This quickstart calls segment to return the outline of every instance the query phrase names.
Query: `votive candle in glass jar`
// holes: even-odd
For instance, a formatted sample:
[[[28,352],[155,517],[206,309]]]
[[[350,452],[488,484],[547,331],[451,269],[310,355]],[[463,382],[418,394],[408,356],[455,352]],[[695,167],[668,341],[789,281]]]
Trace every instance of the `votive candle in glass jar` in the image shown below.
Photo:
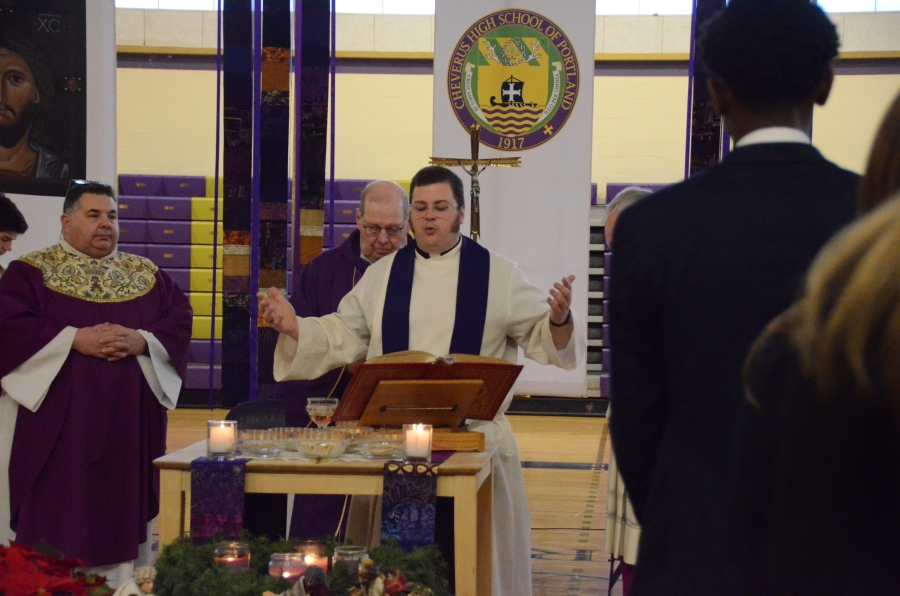
[[[333,558],[333,565],[335,569],[339,566],[344,566],[355,574],[358,572],[359,564],[363,558],[368,557],[368,553],[365,546],[351,545],[335,546]]]
[[[432,425],[428,424],[404,424],[403,429],[405,441],[406,460],[420,460],[431,461],[432,433]]]
[[[236,573],[240,573],[249,570],[250,566],[250,550],[247,544],[239,542],[220,542],[216,544],[214,555],[214,563],[224,565]]]
[[[298,553],[274,553],[271,557],[268,567],[268,575],[273,578],[280,578],[292,583],[302,577],[307,567],[307,565],[302,554]]]
[[[207,456],[210,459],[221,460],[229,460],[235,457],[237,434],[237,422],[225,420],[209,420],[208,424],[207,447]]]

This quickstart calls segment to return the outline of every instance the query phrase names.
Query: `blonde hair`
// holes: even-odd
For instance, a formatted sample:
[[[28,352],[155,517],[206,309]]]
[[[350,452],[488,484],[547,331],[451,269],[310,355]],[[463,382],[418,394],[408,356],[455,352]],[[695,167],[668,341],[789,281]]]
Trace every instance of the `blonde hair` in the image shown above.
[[[804,298],[771,324],[760,340],[773,333],[788,332],[797,351],[802,369],[824,399],[835,399],[843,394],[887,397],[900,414],[900,195],[895,195],[884,205],[845,229],[829,242],[816,258],[807,276]]]

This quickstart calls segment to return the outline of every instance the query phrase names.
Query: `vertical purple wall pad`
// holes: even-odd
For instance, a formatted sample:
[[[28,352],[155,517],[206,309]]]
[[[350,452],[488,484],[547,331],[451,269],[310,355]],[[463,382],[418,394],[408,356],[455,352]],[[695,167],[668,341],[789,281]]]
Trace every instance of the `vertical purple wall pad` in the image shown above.
[[[286,287],[288,233],[287,228],[288,168],[289,160],[288,151],[290,112],[291,23],[290,0],[265,0],[263,7],[261,76],[261,139],[259,173],[260,196],[259,272],[259,284],[261,288],[276,287],[283,293]],[[273,361],[277,332],[262,323],[258,328],[257,386],[256,397],[262,399],[279,397],[278,386],[273,377]]]
[[[697,59],[697,40],[706,21],[727,4],[725,0],[694,0],[692,20],[688,100],[688,110],[685,171],[685,178],[719,162],[728,151],[730,140],[721,125],[721,119],[715,112],[707,86],[708,75]]]
[[[223,215],[222,222],[224,234],[223,259],[223,302],[222,397],[224,406],[229,407],[247,400],[250,394],[250,358],[249,351],[251,323],[250,310],[251,194],[252,179],[253,87],[253,19],[251,0],[224,0],[222,27],[223,27],[224,181]]]

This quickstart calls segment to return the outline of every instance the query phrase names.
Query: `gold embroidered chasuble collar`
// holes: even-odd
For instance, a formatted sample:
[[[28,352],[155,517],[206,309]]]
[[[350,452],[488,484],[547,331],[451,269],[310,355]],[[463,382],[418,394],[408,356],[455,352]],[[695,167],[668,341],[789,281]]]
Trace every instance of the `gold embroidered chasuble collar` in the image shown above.
[[[150,260],[139,256],[116,251],[105,257],[96,260],[74,249],[64,239],[59,244],[21,257],[21,261],[41,270],[45,287],[58,293],[91,302],[104,303],[126,302],[144,296],[152,290],[156,283],[155,273],[159,270]]]

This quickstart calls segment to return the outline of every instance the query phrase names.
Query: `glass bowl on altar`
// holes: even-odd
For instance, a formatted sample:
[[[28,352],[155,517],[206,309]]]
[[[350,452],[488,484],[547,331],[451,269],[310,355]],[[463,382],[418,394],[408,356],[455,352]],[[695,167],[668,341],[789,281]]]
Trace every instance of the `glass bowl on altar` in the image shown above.
[[[404,455],[404,439],[403,432],[399,429],[378,429],[361,435],[357,440],[358,449],[360,454],[369,459],[402,459]]]
[[[286,449],[289,436],[288,429],[284,428],[273,428],[271,429],[240,429],[239,436],[238,449],[242,455],[253,457],[266,458],[272,458],[278,456]]]
[[[371,433],[374,429],[371,427],[364,427],[358,426],[359,422],[358,420],[356,421],[343,421],[335,423],[335,428],[347,432],[351,442],[349,443],[345,453],[350,454],[358,453],[358,439],[364,435]]]
[[[291,437],[288,443],[290,449],[298,452],[300,456],[309,459],[335,459],[344,454],[350,442],[350,435],[346,430],[330,428],[321,429],[313,428],[294,428],[291,433]]]

